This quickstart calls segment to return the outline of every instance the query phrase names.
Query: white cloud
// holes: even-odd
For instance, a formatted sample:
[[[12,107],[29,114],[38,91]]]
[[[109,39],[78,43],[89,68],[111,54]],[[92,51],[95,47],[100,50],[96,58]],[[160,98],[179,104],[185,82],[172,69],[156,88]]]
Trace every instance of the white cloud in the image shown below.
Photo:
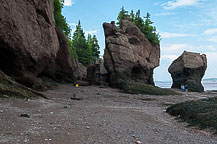
[[[98,31],[96,30],[86,31],[84,30],[85,35],[87,38],[88,34],[92,35],[96,35]],[[72,28],[71,31],[72,37],[74,33],[76,29],[76,28]]]
[[[74,29],[71,29],[71,35],[73,36],[74,31],[75,33],[76,28],[72,28]]]
[[[64,0],[64,6],[72,6],[75,2],[76,1],[70,0]]]
[[[212,28],[214,29],[208,29],[204,31],[204,34],[211,35],[217,33],[217,28]]]
[[[182,37],[193,36],[195,35],[189,34],[184,34],[174,33],[162,32],[164,33],[160,33],[160,36],[163,38],[171,38]]]
[[[208,53],[204,53],[206,54],[208,63],[211,63],[215,65],[216,68],[216,62],[217,52],[206,52]]]
[[[169,1],[166,3],[160,5],[164,7],[163,8],[167,10],[171,10],[176,8],[190,6],[194,6],[200,4],[199,0],[172,0],[174,1]]]
[[[164,59],[168,59],[172,61],[178,58],[178,55],[164,55],[160,58]]]
[[[216,64],[217,52],[208,52],[206,53],[205,53],[207,57],[207,64],[208,64],[206,72],[205,77],[216,77],[216,73],[215,73],[217,70]]]
[[[92,35],[97,33],[97,30],[93,30],[91,31],[85,31],[85,35],[91,34]]]
[[[208,41],[217,43],[217,36],[214,36],[210,38],[209,37]]]
[[[172,45],[166,48],[165,50],[176,50],[174,51],[184,48],[189,46],[185,44],[172,44]]]
[[[211,45],[207,46],[207,49],[212,51],[216,51],[216,47],[212,46],[214,45]]]
[[[162,5],[164,3],[162,2],[156,2],[155,1],[154,6]]]
[[[78,25],[75,23],[69,23],[69,26],[73,26],[74,27]]]
[[[155,16],[165,16],[174,15],[176,13],[167,12],[163,12],[161,13],[155,14]]]

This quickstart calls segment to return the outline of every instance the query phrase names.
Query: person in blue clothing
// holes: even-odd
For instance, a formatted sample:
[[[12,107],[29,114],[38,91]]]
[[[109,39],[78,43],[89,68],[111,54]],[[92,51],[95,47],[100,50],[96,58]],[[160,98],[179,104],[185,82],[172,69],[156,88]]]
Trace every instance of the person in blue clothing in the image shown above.
[[[181,85],[181,88],[182,92],[185,92],[185,86],[183,85]]]

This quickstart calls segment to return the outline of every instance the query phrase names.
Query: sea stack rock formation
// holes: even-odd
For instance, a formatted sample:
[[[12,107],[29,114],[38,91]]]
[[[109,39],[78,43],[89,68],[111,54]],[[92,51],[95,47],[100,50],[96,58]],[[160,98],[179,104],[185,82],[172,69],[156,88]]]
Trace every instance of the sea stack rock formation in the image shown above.
[[[199,92],[203,92],[204,90],[204,88],[201,83],[202,77],[204,76],[207,66],[207,59],[205,54],[200,55],[199,53],[195,53],[184,51],[184,53],[179,57],[175,60],[173,62],[170,66],[168,70],[172,77],[173,81],[172,88],[180,88],[182,84],[183,85],[187,85],[189,90],[192,91]]]
[[[116,26],[114,22],[108,23],[103,24],[105,36],[105,40],[106,46],[104,54],[104,66],[108,72],[110,85],[114,87],[119,87],[122,82],[126,80],[130,80],[141,83],[154,85],[153,76],[153,71],[155,67],[159,66],[160,54],[160,45],[153,46],[139,29],[138,27],[131,22],[127,20],[123,20],[121,23],[120,28]]]
[[[56,27],[53,12],[54,14],[54,7],[53,0],[0,0],[1,5],[0,6],[0,70],[16,79],[18,81],[30,87],[34,87],[34,85],[40,85],[40,79],[37,77],[48,77],[61,82],[66,81],[72,81],[74,76],[73,75],[73,71],[75,71],[74,65],[76,65],[76,61],[72,60],[69,52],[68,47],[67,41],[61,31]]]

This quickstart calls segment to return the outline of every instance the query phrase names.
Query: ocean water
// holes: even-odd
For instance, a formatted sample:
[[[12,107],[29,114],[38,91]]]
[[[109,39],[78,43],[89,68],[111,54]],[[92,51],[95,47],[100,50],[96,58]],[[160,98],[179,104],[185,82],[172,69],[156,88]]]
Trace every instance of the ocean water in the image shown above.
[[[217,90],[217,82],[202,82],[202,84],[204,87],[204,89],[205,91],[210,90]],[[171,88],[172,84],[172,82],[157,81],[156,80],[155,85],[162,88]]]

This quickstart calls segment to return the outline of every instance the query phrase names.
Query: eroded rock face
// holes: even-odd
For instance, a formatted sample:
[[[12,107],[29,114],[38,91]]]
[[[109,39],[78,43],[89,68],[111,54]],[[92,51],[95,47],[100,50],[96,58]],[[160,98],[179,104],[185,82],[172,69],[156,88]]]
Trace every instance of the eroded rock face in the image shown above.
[[[60,81],[71,81],[73,76],[73,62],[70,56],[68,48],[67,41],[64,37],[62,33],[57,29],[55,24],[53,12],[54,9],[53,4],[53,0],[0,0],[0,7],[0,69],[7,74],[14,77],[17,80],[31,87],[33,85],[40,82],[37,77],[43,76],[47,76]],[[32,80],[31,84],[25,83]]]
[[[119,29],[114,22],[110,23],[104,23],[103,25],[105,34],[105,38],[106,46],[104,54],[104,65],[109,75],[110,83],[112,86],[119,87],[120,83],[125,80],[129,79],[138,82],[154,85],[153,76],[153,71],[155,67],[159,66],[160,54],[160,45],[152,46],[151,44],[147,39],[133,23],[127,20],[123,20]]]
[[[202,92],[204,91],[204,88],[201,83],[202,77],[204,76],[207,66],[207,59],[205,54],[200,55],[200,53],[194,53],[185,51],[182,55],[175,60],[173,62],[170,66],[168,70],[172,77],[173,81],[172,89],[173,88],[180,88],[182,84],[183,85],[187,85],[189,90],[191,91]]]
[[[31,89],[19,84],[14,81],[8,76],[6,75],[0,70],[0,98],[17,97],[22,98],[26,98],[30,99],[28,98],[38,97],[42,97],[46,98],[45,96]]]

